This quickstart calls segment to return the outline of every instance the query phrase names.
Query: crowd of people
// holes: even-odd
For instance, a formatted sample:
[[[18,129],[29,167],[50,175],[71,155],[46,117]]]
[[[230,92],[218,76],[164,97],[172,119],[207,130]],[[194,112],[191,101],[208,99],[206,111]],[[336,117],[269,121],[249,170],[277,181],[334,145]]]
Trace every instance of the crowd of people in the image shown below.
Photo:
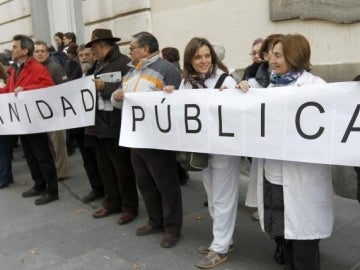
[[[95,125],[87,127],[43,133],[19,135],[21,143],[34,185],[31,189],[22,193],[23,198],[36,197],[35,205],[43,205],[59,199],[58,182],[69,179],[68,158],[78,146],[91,189],[82,199],[85,204],[103,197],[103,207],[91,214],[95,218],[104,218],[112,214],[121,213],[116,223],[123,225],[133,221],[138,215],[140,195],[143,199],[148,217],[148,222],[135,230],[138,237],[158,233],[163,233],[159,246],[170,249],[180,240],[183,223],[183,210],[180,184],[185,184],[190,175],[176,162],[176,152],[168,150],[132,148],[118,146],[121,126],[121,111],[126,92],[164,91],[171,93],[176,90],[213,88],[223,90],[237,88],[245,93],[257,88],[325,84],[324,80],[312,74],[310,60],[311,51],[309,42],[303,35],[297,34],[288,35],[274,34],[254,40],[250,54],[253,63],[246,68],[242,80],[232,74],[224,63],[225,48],[218,44],[211,43],[206,38],[194,37],[187,44],[184,51],[182,68],[180,64],[180,53],[176,48],[166,47],[161,50],[156,37],[147,31],[134,34],[129,45],[129,56],[122,53],[117,44],[120,38],[114,37],[110,29],[95,29],[88,43],[77,45],[75,33],[55,33],[54,38],[57,49],[41,40],[34,40],[24,35],[14,35],[11,54],[3,57],[6,68],[0,65],[0,93],[13,93],[17,96],[23,91],[38,89],[63,83],[86,76],[92,75],[96,91]],[[274,240],[274,260],[289,270],[320,270],[319,240],[331,236],[334,218],[332,203],[331,167],[326,165],[268,159],[252,159],[246,204],[258,208],[255,218],[259,218],[262,229]],[[215,267],[228,259],[228,253],[234,249],[233,236],[237,214],[240,180],[240,156],[209,154],[209,166],[202,171],[202,180],[207,196],[207,205],[213,223],[211,240],[197,250],[204,255],[195,263],[199,268],[206,269]],[[0,135],[0,189],[9,187],[13,180],[11,164],[11,154],[14,143],[13,136]],[[106,81],[100,74],[119,72],[122,76],[122,82]],[[360,169],[356,168],[358,179],[360,188]]]

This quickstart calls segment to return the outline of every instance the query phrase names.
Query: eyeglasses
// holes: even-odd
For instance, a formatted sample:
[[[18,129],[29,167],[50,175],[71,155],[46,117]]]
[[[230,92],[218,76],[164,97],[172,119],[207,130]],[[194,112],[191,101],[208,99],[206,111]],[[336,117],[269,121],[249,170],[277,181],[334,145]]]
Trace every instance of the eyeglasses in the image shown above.
[[[144,47],[142,46],[139,46],[135,47],[129,47],[129,51],[131,52],[136,49],[139,48]]]

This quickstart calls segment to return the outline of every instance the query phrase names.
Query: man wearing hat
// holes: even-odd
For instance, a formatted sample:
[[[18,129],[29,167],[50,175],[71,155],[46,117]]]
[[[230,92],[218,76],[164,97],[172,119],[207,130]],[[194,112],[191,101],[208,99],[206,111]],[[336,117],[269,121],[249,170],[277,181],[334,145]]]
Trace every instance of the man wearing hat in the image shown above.
[[[131,59],[121,53],[116,43],[121,38],[113,37],[111,30],[107,29],[95,29],[92,33],[91,41],[85,47],[91,47],[96,59],[98,63],[94,73],[94,79],[97,95],[97,104],[95,116],[95,125],[86,128],[86,134],[95,136],[95,149],[98,162],[99,171],[102,177],[106,195],[104,206],[93,213],[93,218],[102,218],[117,212],[123,212],[118,220],[118,224],[122,225],[132,221],[138,214],[138,196],[135,178],[130,158],[130,148],[118,146],[121,120],[121,110],[114,108],[111,104],[110,99],[113,92],[119,87],[121,82],[110,79],[110,74],[118,79],[130,69],[127,65]]]

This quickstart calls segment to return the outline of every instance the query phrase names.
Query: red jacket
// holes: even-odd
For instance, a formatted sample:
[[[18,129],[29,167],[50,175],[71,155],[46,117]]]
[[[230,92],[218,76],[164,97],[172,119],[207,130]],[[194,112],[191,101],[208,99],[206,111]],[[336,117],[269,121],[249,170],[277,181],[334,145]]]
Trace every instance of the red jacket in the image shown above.
[[[25,62],[23,67],[19,74],[17,79],[15,81],[15,74],[16,72],[14,67],[10,66],[8,70],[10,74],[9,78],[7,80],[6,86],[0,89],[0,94],[5,93],[14,92],[15,88],[19,86],[23,88],[23,90],[30,90],[42,88],[55,85],[54,81],[53,81],[51,76],[45,66],[38,62],[32,58],[31,58]]]

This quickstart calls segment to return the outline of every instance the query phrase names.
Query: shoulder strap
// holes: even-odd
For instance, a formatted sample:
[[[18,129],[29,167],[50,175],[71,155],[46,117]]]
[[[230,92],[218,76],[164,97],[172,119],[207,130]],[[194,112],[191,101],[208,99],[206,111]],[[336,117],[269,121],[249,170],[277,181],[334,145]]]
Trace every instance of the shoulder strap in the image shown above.
[[[215,89],[219,89],[222,85],[224,81],[228,75],[227,73],[222,73],[224,74],[221,74],[219,78],[214,87]]]

